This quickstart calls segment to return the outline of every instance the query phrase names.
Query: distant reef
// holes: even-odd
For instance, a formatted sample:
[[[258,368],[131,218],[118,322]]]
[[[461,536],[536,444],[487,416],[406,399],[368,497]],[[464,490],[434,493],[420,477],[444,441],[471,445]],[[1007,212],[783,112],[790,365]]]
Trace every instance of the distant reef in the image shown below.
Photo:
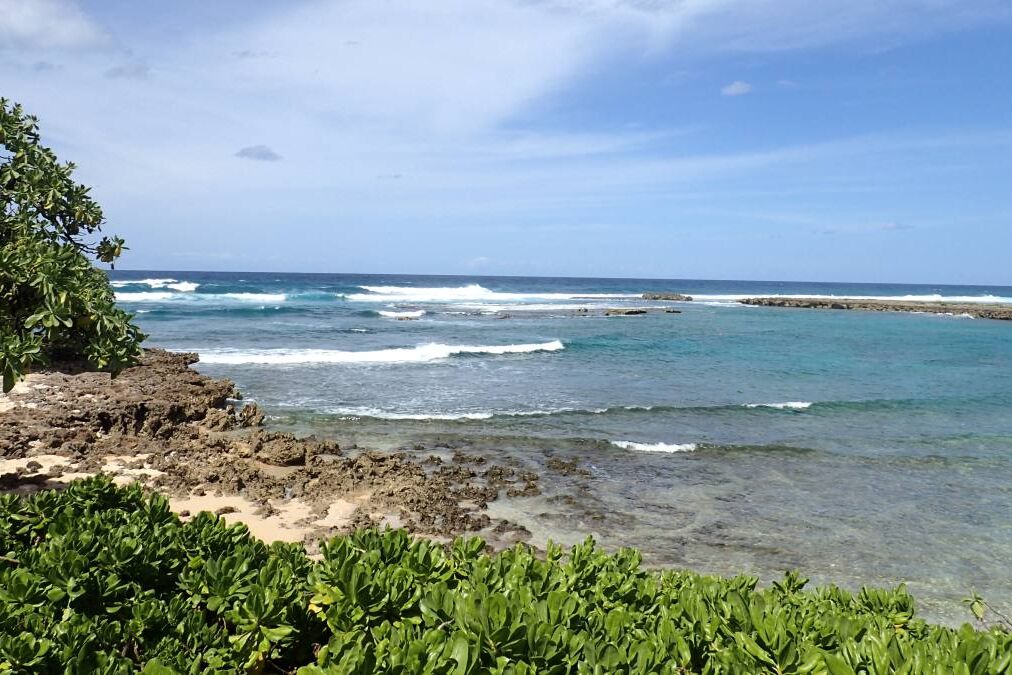
[[[740,300],[742,304],[756,306],[819,309],[906,312],[939,314],[998,320],[1012,320],[1012,306],[997,304],[913,301],[835,298],[753,297]]]

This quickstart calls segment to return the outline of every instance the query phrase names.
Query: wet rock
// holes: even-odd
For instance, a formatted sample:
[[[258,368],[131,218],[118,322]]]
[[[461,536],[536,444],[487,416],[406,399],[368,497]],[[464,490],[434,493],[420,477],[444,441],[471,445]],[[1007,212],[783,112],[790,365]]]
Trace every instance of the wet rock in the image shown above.
[[[975,318],[1012,321],[1012,307],[1007,305],[976,303],[899,301],[891,300],[880,300],[805,298],[762,297],[740,299],[741,304],[757,306],[819,309],[911,312],[956,315],[964,315]]]
[[[569,476],[578,475],[587,476],[591,475],[589,471],[578,466],[578,460],[574,458],[568,461],[555,457],[547,459],[546,465],[549,469],[564,476]]]
[[[679,293],[659,293],[654,292],[650,293],[643,293],[641,297],[645,300],[658,301],[669,301],[688,302],[693,300],[693,296],[686,295]]]

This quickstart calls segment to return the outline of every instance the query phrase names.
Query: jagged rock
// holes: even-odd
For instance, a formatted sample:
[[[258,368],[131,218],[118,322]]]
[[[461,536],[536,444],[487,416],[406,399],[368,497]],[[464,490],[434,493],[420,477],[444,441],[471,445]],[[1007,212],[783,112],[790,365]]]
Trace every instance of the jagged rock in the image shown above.
[[[660,301],[674,301],[685,302],[692,301],[694,297],[678,293],[643,293],[641,297],[645,300]]]
[[[239,426],[244,428],[251,427],[258,427],[262,425],[265,417],[265,415],[258,407],[256,403],[248,403],[240,409],[236,417]]]
[[[39,373],[8,400],[0,415],[0,458],[21,459],[37,454],[58,453],[68,458],[67,473],[98,472],[114,454],[133,468],[154,470],[147,486],[162,492],[183,496],[205,496],[209,490],[261,502],[281,498],[299,498],[321,513],[338,499],[354,499],[369,507],[346,527],[375,520],[371,514],[401,513],[403,525],[417,532],[446,537],[490,527],[489,517],[480,510],[485,503],[499,498],[500,491],[536,495],[538,475],[490,465],[484,457],[461,454],[458,462],[421,466],[433,447],[424,445],[414,451],[386,454],[365,451],[353,457],[345,456],[337,442],[263,430],[264,413],[253,403],[236,412],[231,402],[240,398],[232,382],[210,378],[189,368],[198,356],[147,349],[139,365],[125,370],[114,380],[106,373],[84,372],[78,367]],[[59,478],[65,471],[59,465],[47,471],[47,480]],[[472,466],[480,466],[489,480],[479,480]],[[457,449],[462,442],[443,442],[447,448]]]
[[[605,316],[630,316],[647,314],[648,313],[646,309],[638,308],[631,308],[629,309],[609,309],[605,311]]]

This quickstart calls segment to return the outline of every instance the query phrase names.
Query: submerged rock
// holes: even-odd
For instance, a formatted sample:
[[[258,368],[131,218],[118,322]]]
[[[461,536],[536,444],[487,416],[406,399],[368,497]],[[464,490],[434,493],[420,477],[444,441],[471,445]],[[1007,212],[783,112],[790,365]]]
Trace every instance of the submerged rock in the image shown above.
[[[631,316],[647,314],[649,312],[645,309],[639,308],[620,309],[609,309],[605,311],[605,316]]]

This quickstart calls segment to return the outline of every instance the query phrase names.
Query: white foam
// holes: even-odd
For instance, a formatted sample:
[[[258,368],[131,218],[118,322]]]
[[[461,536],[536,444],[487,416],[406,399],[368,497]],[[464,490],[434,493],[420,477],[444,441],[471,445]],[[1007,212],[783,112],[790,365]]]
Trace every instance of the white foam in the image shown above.
[[[640,443],[629,441],[612,441],[612,445],[629,450],[648,452],[661,452],[666,453],[689,452],[695,451],[698,446],[694,443],[675,444],[657,443]]]
[[[789,402],[769,403],[755,403],[745,404],[744,407],[749,408],[763,408],[786,409],[801,410],[806,409],[812,406],[813,402],[795,401],[787,401]]]
[[[333,408],[326,411],[332,414],[355,417],[366,417],[391,420],[416,420],[420,421],[435,420],[451,421],[456,420],[481,420],[493,418],[494,413],[490,412],[433,413],[407,413],[388,411],[375,408]]]
[[[115,292],[117,302],[153,302],[176,301],[202,301],[206,302],[225,301],[231,301],[265,303],[275,303],[284,302],[288,296],[284,294],[252,293],[197,294],[191,294],[163,291],[146,291],[142,292]]]
[[[884,295],[849,295],[791,294],[774,294],[757,292],[746,294],[700,294],[694,295],[694,301],[727,302],[735,302],[748,298],[760,297],[767,298],[802,299],[895,301],[918,302],[982,303],[999,304],[1007,304],[1012,303],[1012,297],[989,295],[967,296],[948,296],[939,294],[907,295],[890,296]]]
[[[226,293],[222,294],[208,295],[202,297],[214,298],[221,297],[246,302],[252,302],[271,303],[284,302],[287,298],[286,294],[280,293]]]
[[[152,288],[157,289],[167,288],[182,292],[192,292],[196,290],[200,284],[195,282],[181,281],[170,278],[150,278],[152,279],[132,280],[118,280],[110,282],[113,287],[118,288],[134,285],[146,285]]]
[[[380,419],[399,420],[485,420],[497,417],[538,417],[575,412],[597,414],[608,412],[606,408],[587,410],[572,408],[561,408],[549,410],[499,411],[481,411],[420,413],[389,411],[376,408],[364,407],[355,408],[347,407],[329,408],[327,412],[333,414],[357,417],[368,417]]]
[[[147,292],[116,292],[115,297],[118,302],[156,302],[170,300],[178,294],[170,292],[163,292],[149,291]]]
[[[616,308],[616,303],[591,302],[578,304],[572,303],[557,303],[553,304],[541,303],[521,304],[517,303],[505,304],[464,303],[454,306],[473,312],[493,313],[510,312],[547,312],[588,310],[601,311]],[[669,308],[666,306],[655,306],[624,304],[620,308],[628,309],[660,310]]]
[[[278,365],[340,363],[412,363],[433,361],[464,354],[482,354],[495,355],[558,351],[564,349],[563,342],[556,340],[548,343],[488,346],[452,345],[433,343],[407,348],[398,348],[370,351],[348,351],[317,349],[228,350],[197,350],[202,363],[215,364],[273,364]]]
[[[348,294],[347,299],[354,302],[418,303],[422,302],[437,303],[469,301],[502,302],[515,302],[535,300],[556,301],[587,299],[607,299],[640,298],[640,294],[599,294],[577,293],[517,293],[493,291],[477,284],[471,284],[466,286],[456,287],[413,287],[391,286],[360,286],[368,293]]]
[[[387,318],[404,319],[409,319],[420,318],[426,314],[426,310],[419,310],[415,311],[379,311],[378,314],[383,317]]]

